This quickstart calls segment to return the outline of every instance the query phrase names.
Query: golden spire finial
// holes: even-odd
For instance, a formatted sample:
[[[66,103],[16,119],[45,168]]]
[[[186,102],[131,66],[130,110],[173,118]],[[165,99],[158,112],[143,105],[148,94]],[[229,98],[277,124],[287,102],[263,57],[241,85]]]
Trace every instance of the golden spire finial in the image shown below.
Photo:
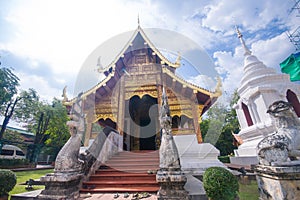
[[[236,30],[238,37],[238,38],[242,38],[243,36],[238,28],[238,27],[239,26],[235,25]]]
[[[180,66],[181,64],[181,58],[182,60],[181,55],[181,54],[182,53],[178,52],[178,56],[175,62],[176,67],[177,66]]]
[[[245,52],[244,55],[246,56],[247,55],[251,55],[252,52],[250,51],[246,45],[244,40],[243,37],[243,36],[238,28],[237,24],[236,26],[235,26],[238,37],[239,38],[241,43],[243,47]]]

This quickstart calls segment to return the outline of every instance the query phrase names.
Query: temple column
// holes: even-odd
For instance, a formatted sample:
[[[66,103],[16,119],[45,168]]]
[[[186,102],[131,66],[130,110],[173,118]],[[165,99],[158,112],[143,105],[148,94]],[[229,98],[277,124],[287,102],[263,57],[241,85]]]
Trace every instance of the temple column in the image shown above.
[[[123,135],[124,129],[125,110],[125,96],[124,81],[124,77],[121,77],[121,78],[118,85],[119,85],[117,93],[118,97],[118,107],[117,124],[117,129],[121,135]]]
[[[161,79],[161,75],[159,74],[158,74],[156,79],[157,91],[157,104],[160,105],[161,105],[161,101],[162,103],[160,96],[161,98],[162,92],[162,84],[163,84]]]
[[[117,126],[116,128],[122,137],[119,141],[119,151],[121,151],[123,150],[124,134],[123,135],[124,129],[125,111],[125,99],[124,76],[120,78],[119,83],[117,89],[117,94],[114,94],[117,99],[118,97],[117,103],[118,101],[118,107],[116,120]]]
[[[197,104],[193,103],[191,106],[192,110],[193,122],[194,128],[198,143],[202,143],[203,139],[202,141],[202,135],[201,133],[199,121],[201,121],[201,119],[199,119],[199,114],[198,112],[199,108]]]

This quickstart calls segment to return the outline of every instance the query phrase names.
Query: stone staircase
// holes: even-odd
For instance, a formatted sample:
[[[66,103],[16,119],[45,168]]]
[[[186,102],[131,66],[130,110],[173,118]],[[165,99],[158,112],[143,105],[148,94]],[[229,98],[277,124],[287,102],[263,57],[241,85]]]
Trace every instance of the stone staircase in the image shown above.
[[[156,171],[159,167],[159,155],[158,151],[124,151],[119,153],[114,156],[97,170],[94,175],[91,175],[88,181],[84,182],[80,191],[82,193],[99,193],[132,192],[156,192],[159,190],[159,186],[156,180]]]

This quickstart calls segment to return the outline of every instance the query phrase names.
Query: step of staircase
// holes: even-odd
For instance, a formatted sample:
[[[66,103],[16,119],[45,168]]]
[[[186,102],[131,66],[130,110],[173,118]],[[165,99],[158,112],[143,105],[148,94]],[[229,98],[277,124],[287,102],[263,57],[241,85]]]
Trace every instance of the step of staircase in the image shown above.
[[[88,181],[83,182],[80,192],[85,193],[95,193],[136,192],[156,192],[159,190],[159,186],[156,181],[156,177],[155,172],[159,167],[159,156],[158,151],[141,151],[129,152],[125,151],[121,152],[114,156],[97,170],[96,170],[95,174],[91,175]]]

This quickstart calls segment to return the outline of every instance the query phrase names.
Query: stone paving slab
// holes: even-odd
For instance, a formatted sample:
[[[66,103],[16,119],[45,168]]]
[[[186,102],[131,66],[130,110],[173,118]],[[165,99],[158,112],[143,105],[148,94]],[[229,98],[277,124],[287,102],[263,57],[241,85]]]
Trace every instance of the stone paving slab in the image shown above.
[[[124,193],[119,193],[118,192],[119,196],[118,198],[114,198],[114,194],[112,193],[107,193],[105,194],[94,194],[90,195],[86,194],[81,194],[81,196],[80,200],[129,200],[133,199],[133,194],[135,193],[129,193],[129,197],[125,198],[123,197]],[[151,194],[151,196],[146,198],[140,198],[140,200],[157,200],[157,195],[155,194]]]
[[[11,196],[11,200],[32,200],[34,199],[41,193],[42,189],[38,190],[36,190],[28,192],[17,194],[15,194]]]

